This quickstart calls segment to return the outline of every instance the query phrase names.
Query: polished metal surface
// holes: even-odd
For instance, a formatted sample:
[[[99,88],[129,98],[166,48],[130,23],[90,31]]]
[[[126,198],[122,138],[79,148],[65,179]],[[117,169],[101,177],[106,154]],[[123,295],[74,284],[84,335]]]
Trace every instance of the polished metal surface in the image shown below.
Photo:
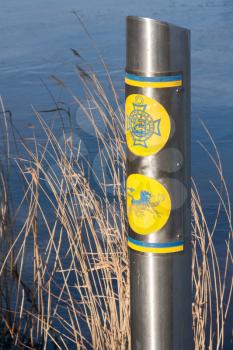
[[[191,235],[190,202],[190,34],[189,30],[162,22],[147,18],[128,16],[127,21],[127,46],[126,73],[149,77],[159,74],[181,73],[183,77],[183,88],[166,88],[166,89],[130,86],[126,84],[126,97],[132,94],[142,94],[157,100],[166,107],[171,120],[171,132],[169,140],[164,148],[156,154],[145,157],[136,156],[127,150],[127,175],[134,173],[142,174],[155,178],[164,184],[171,195],[172,203],[172,213],[167,223],[160,231],[147,235],[138,235],[129,228],[129,237],[147,242],[175,241],[182,238],[185,243],[184,252],[166,254],[142,253],[129,249],[130,261],[131,327],[131,350],[193,350],[191,303]]]

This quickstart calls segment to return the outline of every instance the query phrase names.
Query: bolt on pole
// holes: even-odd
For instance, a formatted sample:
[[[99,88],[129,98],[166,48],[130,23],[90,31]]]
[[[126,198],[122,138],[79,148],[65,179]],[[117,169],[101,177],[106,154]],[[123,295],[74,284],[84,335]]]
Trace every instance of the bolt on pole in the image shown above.
[[[129,16],[127,20],[127,56],[125,86],[126,135],[127,151],[127,178],[126,182],[127,200],[128,237],[130,267],[131,329],[131,350],[193,350],[191,278],[191,222],[190,143],[190,30],[148,18]]]

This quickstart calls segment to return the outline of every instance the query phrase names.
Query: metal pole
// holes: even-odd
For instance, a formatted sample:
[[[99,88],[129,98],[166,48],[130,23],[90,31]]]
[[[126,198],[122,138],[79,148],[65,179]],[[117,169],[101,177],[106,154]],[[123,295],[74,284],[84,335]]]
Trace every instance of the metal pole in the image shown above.
[[[127,214],[129,226],[128,240],[130,263],[131,330],[131,350],[193,350],[191,303],[191,245],[190,190],[190,30],[148,18],[128,16],[127,21],[127,57],[125,85],[126,99],[127,180]]]

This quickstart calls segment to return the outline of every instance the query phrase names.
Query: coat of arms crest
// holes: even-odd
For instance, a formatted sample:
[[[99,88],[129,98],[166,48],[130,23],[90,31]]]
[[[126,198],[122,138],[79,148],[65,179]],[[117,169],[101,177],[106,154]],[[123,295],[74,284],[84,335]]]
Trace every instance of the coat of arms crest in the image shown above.
[[[154,120],[147,111],[147,104],[145,104],[142,96],[136,96],[133,105],[133,109],[128,117],[127,124],[127,130],[131,132],[134,142],[134,146],[138,146],[147,147],[147,141],[154,135],[161,136],[160,125],[161,119]]]

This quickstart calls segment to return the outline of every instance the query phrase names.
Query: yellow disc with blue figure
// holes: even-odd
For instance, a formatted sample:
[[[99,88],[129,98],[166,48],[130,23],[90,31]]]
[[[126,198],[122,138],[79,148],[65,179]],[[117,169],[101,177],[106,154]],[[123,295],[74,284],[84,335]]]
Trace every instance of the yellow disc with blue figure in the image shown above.
[[[128,147],[133,154],[140,156],[147,156],[158,153],[166,144],[169,138],[171,127],[170,118],[165,108],[157,101],[147,96],[140,94],[132,94],[127,97],[125,106],[126,122],[126,140]]]
[[[165,225],[169,218],[171,210],[171,201],[170,196],[166,188],[158,181],[152,178],[139,174],[131,174],[127,179],[127,213],[129,224],[133,231],[139,234],[146,235],[159,230]]]

